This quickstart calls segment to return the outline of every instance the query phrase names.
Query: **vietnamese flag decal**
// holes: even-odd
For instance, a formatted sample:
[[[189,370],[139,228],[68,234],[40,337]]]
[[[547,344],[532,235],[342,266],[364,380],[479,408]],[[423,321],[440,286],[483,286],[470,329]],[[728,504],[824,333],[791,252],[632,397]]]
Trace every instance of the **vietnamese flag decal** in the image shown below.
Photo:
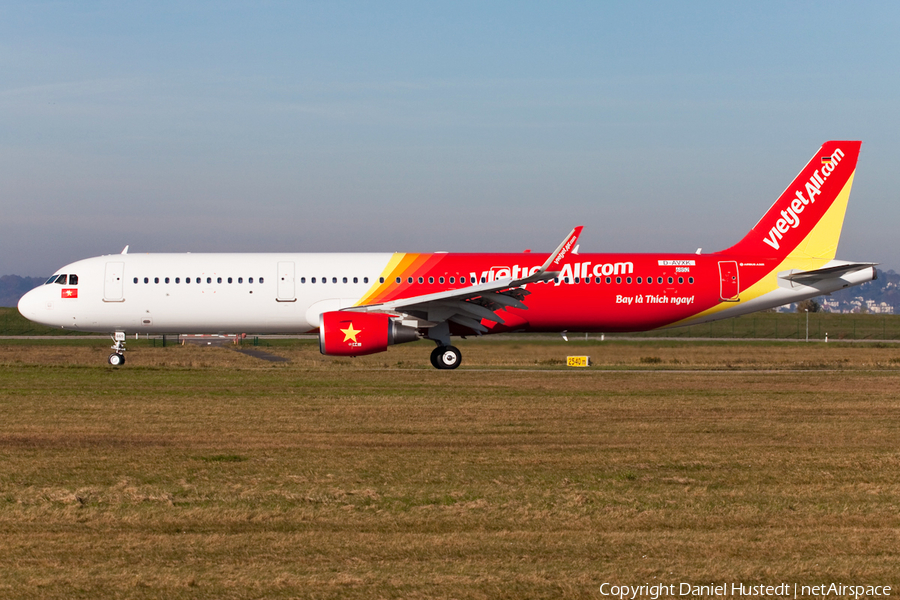
[[[64,288],[61,292],[61,298],[78,298],[78,292],[77,288]]]

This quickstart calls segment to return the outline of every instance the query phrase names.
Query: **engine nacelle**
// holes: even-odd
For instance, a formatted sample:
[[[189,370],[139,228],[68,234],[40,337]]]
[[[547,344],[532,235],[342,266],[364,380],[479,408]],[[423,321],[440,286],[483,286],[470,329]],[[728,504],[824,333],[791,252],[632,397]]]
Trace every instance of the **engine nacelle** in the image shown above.
[[[359,356],[385,351],[389,345],[415,341],[419,338],[416,328],[403,325],[386,314],[343,311],[333,311],[320,314],[319,332],[320,352],[325,355],[348,356]]]

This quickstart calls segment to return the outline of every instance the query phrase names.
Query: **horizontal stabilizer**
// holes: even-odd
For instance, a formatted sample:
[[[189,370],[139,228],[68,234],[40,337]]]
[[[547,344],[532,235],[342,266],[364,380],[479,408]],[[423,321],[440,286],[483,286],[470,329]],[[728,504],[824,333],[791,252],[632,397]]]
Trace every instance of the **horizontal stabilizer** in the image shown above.
[[[837,265],[809,271],[802,271],[792,272],[784,275],[780,275],[781,278],[803,285],[811,286],[820,281],[839,278],[845,275],[869,268],[873,268],[879,263],[843,263]]]

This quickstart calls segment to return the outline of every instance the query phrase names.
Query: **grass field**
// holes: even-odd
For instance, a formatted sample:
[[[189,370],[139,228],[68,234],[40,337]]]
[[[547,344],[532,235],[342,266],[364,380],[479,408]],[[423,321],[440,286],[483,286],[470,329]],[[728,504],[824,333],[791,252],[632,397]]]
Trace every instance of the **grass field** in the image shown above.
[[[900,346],[889,344],[482,341],[460,342],[465,364],[457,371],[436,371],[428,365],[429,344],[414,343],[358,360],[321,357],[314,342],[286,342],[266,348],[292,362],[269,364],[226,348],[152,347],[130,343],[127,367],[107,366],[108,342],[74,340],[0,344],[0,597],[13,598],[601,598],[601,584],[826,583],[900,585],[900,370]],[[567,354],[591,354],[595,367],[575,370],[560,366]]]

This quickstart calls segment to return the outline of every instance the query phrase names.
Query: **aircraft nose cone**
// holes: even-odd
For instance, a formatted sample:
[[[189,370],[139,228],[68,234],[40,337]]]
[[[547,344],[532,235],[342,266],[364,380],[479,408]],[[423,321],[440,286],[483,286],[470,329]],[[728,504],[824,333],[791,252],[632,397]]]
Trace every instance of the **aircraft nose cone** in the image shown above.
[[[19,301],[17,307],[21,315],[27,319],[33,321],[38,321],[38,312],[40,301],[36,290],[33,290],[26,293]]]

